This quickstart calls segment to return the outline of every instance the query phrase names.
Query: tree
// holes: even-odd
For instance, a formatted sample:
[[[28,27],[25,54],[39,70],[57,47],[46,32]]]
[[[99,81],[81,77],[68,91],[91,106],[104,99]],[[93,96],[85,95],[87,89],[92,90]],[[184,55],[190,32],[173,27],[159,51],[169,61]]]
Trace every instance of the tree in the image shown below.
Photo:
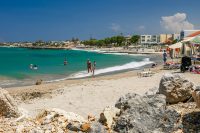
[[[174,44],[178,42],[178,39],[176,39],[172,41],[172,44]]]
[[[130,40],[131,42],[131,43],[135,44],[139,42],[140,36],[138,35],[133,35]]]
[[[113,44],[115,45],[113,46],[124,46],[126,41],[125,37],[123,36],[118,35],[120,36],[115,36],[108,38],[107,38],[100,40],[93,39],[91,38],[90,40],[82,41],[83,44],[92,46],[96,46],[100,47],[105,46],[109,46]]]

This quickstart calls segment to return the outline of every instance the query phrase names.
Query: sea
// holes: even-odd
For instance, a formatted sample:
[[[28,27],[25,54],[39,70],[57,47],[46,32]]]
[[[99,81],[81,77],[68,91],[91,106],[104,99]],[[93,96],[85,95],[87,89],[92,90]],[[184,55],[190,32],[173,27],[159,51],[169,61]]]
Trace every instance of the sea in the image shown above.
[[[96,65],[95,76],[101,75],[118,72],[126,70],[132,70],[139,69],[144,66],[153,63],[149,56],[141,55],[132,55],[121,53],[106,53],[98,50],[94,51],[89,51],[76,49],[72,50],[45,49],[16,48],[8,47],[0,47],[0,87],[4,87],[21,86],[34,84],[38,79],[42,79],[45,82],[54,82],[62,80],[84,78],[91,77],[92,75],[91,73],[87,74],[87,67],[86,63],[88,59],[92,62],[96,61]],[[37,69],[30,69],[31,64],[37,66]],[[64,60],[67,60],[67,65],[64,65]]]

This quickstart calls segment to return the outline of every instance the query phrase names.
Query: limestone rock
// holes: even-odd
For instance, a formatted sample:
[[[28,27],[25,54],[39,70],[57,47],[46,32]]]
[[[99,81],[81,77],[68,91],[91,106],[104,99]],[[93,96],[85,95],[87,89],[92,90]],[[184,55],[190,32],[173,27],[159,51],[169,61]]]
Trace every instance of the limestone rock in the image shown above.
[[[17,105],[14,100],[9,94],[8,91],[4,90],[5,89],[0,88],[0,116],[11,117],[19,117],[21,115],[17,107]]]
[[[187,113],[183,115],[182,120],[182,124],[183,132],[186,133],[200,133],[200,118],[199,120],[200,116],[200,112],[196,110],[197,111],[187,112]]]
[[[177,74],[165,74],[162,78],[160,82],[159,89],[159,94],[162,94],[166,96],[166,101],[169,103],[174,104],[180,102],[184,102],[190,99],[192,95],[192,91],[194,88],[194,87],[193,83],[185,79],[179,75]]]
[[[84,123],[86,124],[82,124],[81,127],[81,131],[85,132],[89,132],[91,128],[91,125],[88,123]]]
[[[159,88],[155,87],[150,89],[146,92],[145,91],[145,95],[154,95],[158,93],[158,89]]]
[[[37,80],[35,84],[36,85],[41,85],[43,81],[44,80],[39,79],[41,80]]]
[[[58,109],[54,108],[52,109],[48,109],[39,114],[36,119],[40,125],[58,125],[55,127],[58,127],[64,130],[68,130],[67,129],[74,131],[80,131],[85,130],[83,131],[89,130],[90,126],[89,127],[88,123],[83,117],[72,112],[66,112],[63,110]],[[50,129],[52,129],[51,127]]]
[[[200,86],[196,87],[196,89],[192,92],[192,96],[195,102],[196,102],[196,106],[199,108],[200,108]]]
[[[96,120],[95,117],[96,116],[90,115],[88,115],[88,121],[91,121],[89,122],[94,121]]]
[[[110,130],[111,128],[111,127],[114,121],[113,119],[117,116],[115,115],[119,115],[120,111],[120,110],[114,107],[106,107],[100,115],[100,119],[99,120],[102,124],[106,125]]]
[[[166,109],[166,98],[165,96],[160,94],[143,96],[137,95],[139,94],[128,94],[124,97],[121,97],[118,101],[115,106],[121,110],[121,115],[117,118],[116,123],[114,127],[114,130],[121,133],[125,133],[129,132],[134,133],[147,133],[158,132],[160,133],[164,131],[165,132],[172,132],[175,128],[175,124],[180,118],[180,114],[175,111],[176,110],[170,109]]]
[[[91,122],[91,129],[89,133],[108,133],[108,132],[103,125],[97,122],[93,122],[92,124]]]

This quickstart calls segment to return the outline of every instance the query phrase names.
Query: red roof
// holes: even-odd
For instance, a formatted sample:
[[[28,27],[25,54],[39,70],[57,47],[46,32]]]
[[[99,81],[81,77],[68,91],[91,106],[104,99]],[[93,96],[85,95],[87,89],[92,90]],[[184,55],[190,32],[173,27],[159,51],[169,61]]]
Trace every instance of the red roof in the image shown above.
[[[187,36],[188,37],[194,37],[198,35],[200,35],[200,31],[196,31],[198,32],[195,32]]]

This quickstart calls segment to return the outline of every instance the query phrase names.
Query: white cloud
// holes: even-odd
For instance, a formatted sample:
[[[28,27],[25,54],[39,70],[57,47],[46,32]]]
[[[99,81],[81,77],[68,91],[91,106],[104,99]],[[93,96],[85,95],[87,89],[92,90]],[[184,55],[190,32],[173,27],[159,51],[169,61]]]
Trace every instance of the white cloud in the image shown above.
[[[181,32],[179,31],[186,29],[184,30],[190,29],[194,29],[194,25],[188,21],[187,20],[187,14],[183,13],[177,13],[172,16],[164,16],[160,19],[162,19],[161,22],[161,27],[162,25],[164,29],[171,32],[176,32],[174,33]]]
[[[113,23],[112,23],[110,27],[110,29],[114,31],[115,32],[117,32],[121,30],[121,26],[119,24]]]

